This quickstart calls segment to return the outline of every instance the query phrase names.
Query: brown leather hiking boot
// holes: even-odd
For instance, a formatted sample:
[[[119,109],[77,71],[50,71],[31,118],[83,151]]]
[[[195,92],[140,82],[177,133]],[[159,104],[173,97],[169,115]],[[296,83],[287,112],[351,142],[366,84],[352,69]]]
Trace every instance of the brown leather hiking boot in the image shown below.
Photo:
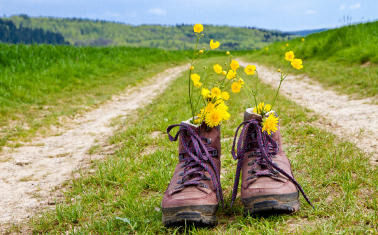
[[[260,214],[291,213],[298,211],[300,207],[299,194],[300,190],[308,203],[312,206],[301,187],[294,178],[291,168],[290,162],[283,150],[282,139],[279,125],[277,131],[270,136],[266,132],[262,132],[260,124],[262,120],[261,116],[252,112],[253,109],[247,109],[244,115],[244,121],[237,129],[233,145],[232,152],[234,159],[239,159],[236,174],[232,202],[236,199],[237,190],[241,170],[242,174],[241,195],[241,200],[244,205],[244,211],[246,215],[258,213]],[[235,147],[236,139],[239,128],[244,125],[237,146],[237,154],[235,154]]]
[[[168,126],[167,131],[170,141],[175,141],[179,138],[179,161],[175,168],[172,178],[163,198],[161,205],[163,217],[163,222],[166,226],[173,225],[194,224],[202,226],[215,226],[217,222],[216,212],[217,212],[219,201],[223,201],[222,190],[220,183],[220,170],[221,164],[220,160],[221,154],[220,131],[220,126],[213,128],[208,128],[204,122],[199,128],[187,122],[183,122],[180,124]],[[169,134],[172,128],[177,126],[181,127],[174,138]]]

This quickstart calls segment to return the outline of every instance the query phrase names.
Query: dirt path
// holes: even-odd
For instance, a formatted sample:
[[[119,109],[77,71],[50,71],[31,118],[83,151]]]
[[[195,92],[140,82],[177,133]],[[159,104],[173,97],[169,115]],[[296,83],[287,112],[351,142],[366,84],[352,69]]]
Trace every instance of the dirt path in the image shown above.
[[[349,141],[356,143],[359,148],[371,155],[371,164],[378,165],[378,131],[378,105],[372,104],[374,100],[369,98],[357,100],[353,99],[346,95],[339,95],[335,92],[331,90],[326,90],[317,82],[303,75],[295,76],[290,75],[286,78],[281,87],[280,93],[284,95],[302,106],[313,110],[324,117],[324,120],[319,120],[317,125],[326,129]],[[257,68],[261,80],[266,83],[278,88],[279,82],[279,73],[275,70],[263,66],[256,63],[248,63],[239,60],[239,65],[244,66],[250,64],[254,64]]]
[[[94,144],[99,145],[104,144],[116,128],[109,125],[111,120],[119,116],[124,116],[136,109],[149,103],[167,87],[172,80],[179,76],[187,66],[182,66],[169,69],[158,74],[138,87],[127,90],[123,95],[114,96],[111,101],[105,103],[99,108],[87,113],[84,117],[76,119],[72,128],[61,135],[45,138],[35,139],[29,145],[18,148],[14,151],[3,152],[0,157],[0,202],[0,228],[3,223],[18,222],[32,215],[34,211],[38,208],[53,204],[56,197],[63,197],[62,192],[54,192],[53,189],[58,188],[66,181],[70,179],[73,171],[89,165],[91,158],[101,158],[101,156],[89,156],[88,151]]]

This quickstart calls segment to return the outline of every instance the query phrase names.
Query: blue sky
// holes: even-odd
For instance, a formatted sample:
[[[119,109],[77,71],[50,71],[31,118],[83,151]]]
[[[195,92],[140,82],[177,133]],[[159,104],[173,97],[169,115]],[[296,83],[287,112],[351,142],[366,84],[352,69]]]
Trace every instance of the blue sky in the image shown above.
[[[351,22],[358,22],[378,19],[378,0],[233,0],[151,0],[0,0],[0,14],[8,16],[15,14],[26,14],[33,16],[73,17],[105,20],[121,22],[134,25],[147,24],[155,24],[174,25],[178,23],[192,24],[196,23],[220,25],[241,26],[255,26],[261,28],[285,30],[283,31],[336,27],[344,24],[343,18],[348,16],[352,18]]]

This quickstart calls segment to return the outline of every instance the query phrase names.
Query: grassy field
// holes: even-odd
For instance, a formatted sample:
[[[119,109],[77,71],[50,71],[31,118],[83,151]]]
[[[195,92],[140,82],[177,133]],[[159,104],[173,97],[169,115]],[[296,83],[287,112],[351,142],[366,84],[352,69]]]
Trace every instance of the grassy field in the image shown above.
[[[0,44],[0,124],[1,128],[0,141],[0,147],[7,144],[13,147],[21,146],[16,140],[26,140],[37,133],[43,134],[48,130],[50,125],[60,125],[58,117],[62,116],[73,118],[79,112],[110,98],[114,94],[125,89],[129,85],[135,84],[147,77],[183,61],[185,51],[173,51],[169,52],[158,49],[118,47],[90,47],[80,48],[69,46],[28,45],[14,45]]]
[[[342,93],[347,94],[356,94],[360,97],[378,96],[378,21],[368,23],[352,25],[347,26],[318,33],[311,34],[305,37],[305,42],[300,37],[286,42],[273,43],[266,49],[251,53],[247,58],[249,61],[253,60],[276,68],[281,65],[281,61],[286,51],[293,51],[296,57],[303,60],[304,69],[296,72],[296,74],[305,73],[326,86],[331,86]]]
[[[108,142],[120,147],[114,155],[110,155],[103,161],[94,162],[95,173],[81,172],[82,177],[71,181],[67,190],[65,203],[57,204],[54,211],[44,213],[31,219],[30,225],[35,233],[58,234],[66,231],[81,234],[280,234],[284,233],[313,234],[335,233],[342,234],[378,233],[378,205],[377,201],[378,191],[378,171],[369,165],[369,160],[355,145],[341,140],[329,133],[312,126],[311,123],[320,118],[311,112],[282,97],[276,103],[276,109],[281,119],[285,150],[291,161],[296,178],[303,187],[317,209],[313,209],[301,198],[302,206],[300,212],[293,215],[284,215],[265,217],[244,217],[242,204],[238,198],[236,204],[230,209],[231,191],[237,162],[232,159],[230,152],[235,129],[242,121],[244,110],[250,106],[243,93],[231,94],[230,105],[231,120],[222,125],[222,183],[226,206],[218,212],[219,224],[216,228],[196,228],[192,227],[180,228],[165,228],[161,221],[160,203],[178,158],[177,142],[170,143],[165,132],[168,125],[178,123],[189,118],[189,104],[186,95],[187,76],[183,76],[175,81],[155,102],[130,115]],[[261,89],[260,100],[271,101],[274,93],[268,85],[258,84]],[[226,56],[203,61],[202,65],[211,66],[215,63],[221,63],[228,61]],[[255,82],[254,78],[246,79],[247,83]]]

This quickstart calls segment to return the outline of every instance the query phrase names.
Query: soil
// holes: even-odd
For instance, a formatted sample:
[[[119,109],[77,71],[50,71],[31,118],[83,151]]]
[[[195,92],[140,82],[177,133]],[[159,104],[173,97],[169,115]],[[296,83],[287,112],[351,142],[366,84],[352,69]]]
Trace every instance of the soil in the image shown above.
[[[0,157],[0,233],[2,233],[1,224],[17,223],[33,215],[35,211],[41,211],[41,209],[55,209],[54,202],[63,200],[64,196],[60,189],[65,182],[73,177],[80,177],[79,170],[88,169],[92,160],[104,158],[106,154],[89,154],[92,146],[105,146],[102,150],[114,152],[114,146],[106,146],[108,138],[118,128],[110,123],[117,117],[124,117],[133,111],[153,101],[169,84],[173,80],[179,76],[189,65],[168,69],[134,88],[127,89],[123,94],[113,96],[111,100],[103,104],[98,108],[74,120],[63,134],[44,138],[36,138],[22,147],[4,150]]]
[[[375,105],[376,98],[355,99],[347,95],[341,95],[336,92],[329,89],[325,89],[315,80],[303,75],[289,75],[283,82],[281,86],[280,93],[302,106],[314,111],[322,117],[316,123],[316,125],[343,138],[348,141],[355,143],[360,149],[366,152],[370,159],[372,165],[378,165],[378,132],[375,131],[378,129],[378,105]],[[261,81],[277,88],[279,84],[280,76],[276,69],[272,69],[255,63],[248,63],[239,60],[239,65],[244,66],[250,64],[254,64],[257,68]]]

